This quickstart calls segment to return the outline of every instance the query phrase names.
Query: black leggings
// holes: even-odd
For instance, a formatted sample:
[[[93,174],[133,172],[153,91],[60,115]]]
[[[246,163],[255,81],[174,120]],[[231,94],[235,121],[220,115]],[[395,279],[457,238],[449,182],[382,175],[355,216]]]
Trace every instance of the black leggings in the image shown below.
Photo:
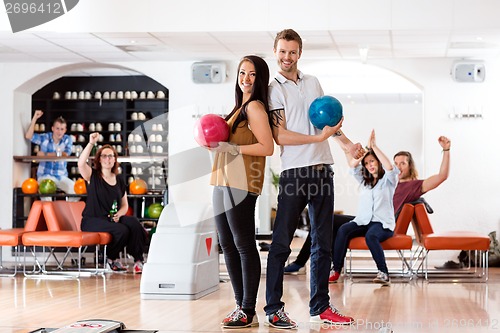
[[[334,214],[333,230],[332,237],[332,244],[331,257],[333,258],[334,243],[338,230],[342,225],[351,221],[355,218],[354,216],[337,214]],[[305,240],[301,249],[295,261],[294,262],[300,266],[304,267],[306,263],[310,256],[311,240],[310,234],[308,234],[306,240]]]
[[[213,203],[215,215],[215,220],[219,238],[219,243],[223,252],[228,272],[232,285],[235,296],[236,304],[241,306],[243,309],[254,310],[256,306],[257,293],[260,281],[261,269],[260,256],[256,246],[255,225],[255,208],[257,195],[249,192],[227,187],[215,187],[213,194]]]
[[[81,231],[97,232],[107,232],[112,235],[112,239],[110,243],[107,247],[107,257],[112,260],[114,260],[118,258],[121,251],[126,247],[129,254],[133,256],[135,261],[143,261],[143,255],[147,238],[146,232],[136,217],[132,216],[122,216],[117,223],[109,221],[109,218],[101,217],[86,217],[82,218]]]

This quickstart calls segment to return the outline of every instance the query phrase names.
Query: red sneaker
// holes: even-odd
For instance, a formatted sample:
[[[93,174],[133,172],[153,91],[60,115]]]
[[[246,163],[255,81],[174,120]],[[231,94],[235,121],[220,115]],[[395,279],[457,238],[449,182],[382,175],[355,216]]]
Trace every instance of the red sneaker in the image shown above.
[[[337,281],[340,277],[340,273],[332,270],[332,271],[329,277],[329,283],[333,283],[337,282]]]
[[[318,315],[311,317],[311,322],[329,324],[336,325],[340,324],[341,325],[348,325],[354,322],[354,319],[351,317],[342,315],[337,309],[330,305],[324,312]]]
[[[222,320],[221,325],[224,325],[232,319],[237,313],[241,311],[241,306],[237,305],[236,304],[236,308],[233,310]]]

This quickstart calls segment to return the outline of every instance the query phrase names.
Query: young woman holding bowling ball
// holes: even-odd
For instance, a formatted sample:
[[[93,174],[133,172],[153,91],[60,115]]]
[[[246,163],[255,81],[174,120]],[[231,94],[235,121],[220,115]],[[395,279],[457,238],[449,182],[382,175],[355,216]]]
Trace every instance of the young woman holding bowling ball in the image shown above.
[[[214,215],[220,243],[235,296],[236,308],[223,319],[221,325],[226,328],[241,328],[259,325],[255,309],[261,271],[260,257],[255,242],[255,209],[257,197],[261,193],[264,179],[265,157],[273,154],[274,144],[268,114],[268,92],[269,70],[265,61],[258,56],[250,55],[244,57],[239,63],[235,88],[235,106],[225,119],[230,129],[228,142],[219,142],[216,148],[207,148],[216,152],[214,160],[210,184],[214,186],[213,199]]]

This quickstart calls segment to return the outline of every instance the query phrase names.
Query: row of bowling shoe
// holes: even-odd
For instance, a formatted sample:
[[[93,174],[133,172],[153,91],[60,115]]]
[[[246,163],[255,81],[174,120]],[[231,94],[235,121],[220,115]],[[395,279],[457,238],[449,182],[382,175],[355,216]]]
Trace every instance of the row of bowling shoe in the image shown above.
[[[84,123],[73,123],[70,127],[70,131],[75,132],[80,132],[85,131],[86,127],[90,132],[99,131],[97,132],[103,131],[104,128],[102,124],[98,122],[99,123],[89,123],[88,127],[87,128]],[[109,123],[107,127],[108,132],[109,131],[121,131],[122,128],[121,123],[117,122],[115,123]]]
[[[40,132],[38,131],[44,132],[45,130],[45,124],[41,123],[43,124],[38,124],[37,122],[34,126],[34,131],[36,132]]]
[[[147,152],[147,148],[146,150],[142,145],[137,145],[133,144],[129,146],[129,153],[132,154],[137,153],[139,154]],[[164,150],[163,146],[159,145],[151,145],[149,148],[149,152],[154,153],[158,153],[160,154],[164,152]]]
[[[138,134],[130,133],[128,136],[128,142],[131,143],[138,143],[143,142],[143,138],[142,135]],[[163,142],[163,136],[160,134],[150,134],[149,137],[149,142]]]
[[[68,100],[89,100],[93,98],[96,99],[147,99],[156,99],[154,98],[162,99],[166,97],[166,95],[164,91],[152,92],[154,91],[143,91],[139,92],[135,91],[97,91],[93,94],[89,91],[80,91],[65,91],[64,98]],[[61,94],[56,91],[53,94],[53,99],[57,100],[61,99]]]

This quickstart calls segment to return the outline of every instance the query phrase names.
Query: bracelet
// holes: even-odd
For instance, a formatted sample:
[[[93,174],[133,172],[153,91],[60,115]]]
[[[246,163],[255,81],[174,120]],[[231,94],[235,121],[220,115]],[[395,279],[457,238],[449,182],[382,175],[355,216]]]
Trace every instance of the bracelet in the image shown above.
[[[450,151],[450,148],[446,149],[443,149],[443,153],[445,151]]]
[[[240,154],[240,153],[239,149],[237,145],[232,145],[232,149],[233,148],[231,152],[230,150],[230,154],[234,156],[236,156]]]

